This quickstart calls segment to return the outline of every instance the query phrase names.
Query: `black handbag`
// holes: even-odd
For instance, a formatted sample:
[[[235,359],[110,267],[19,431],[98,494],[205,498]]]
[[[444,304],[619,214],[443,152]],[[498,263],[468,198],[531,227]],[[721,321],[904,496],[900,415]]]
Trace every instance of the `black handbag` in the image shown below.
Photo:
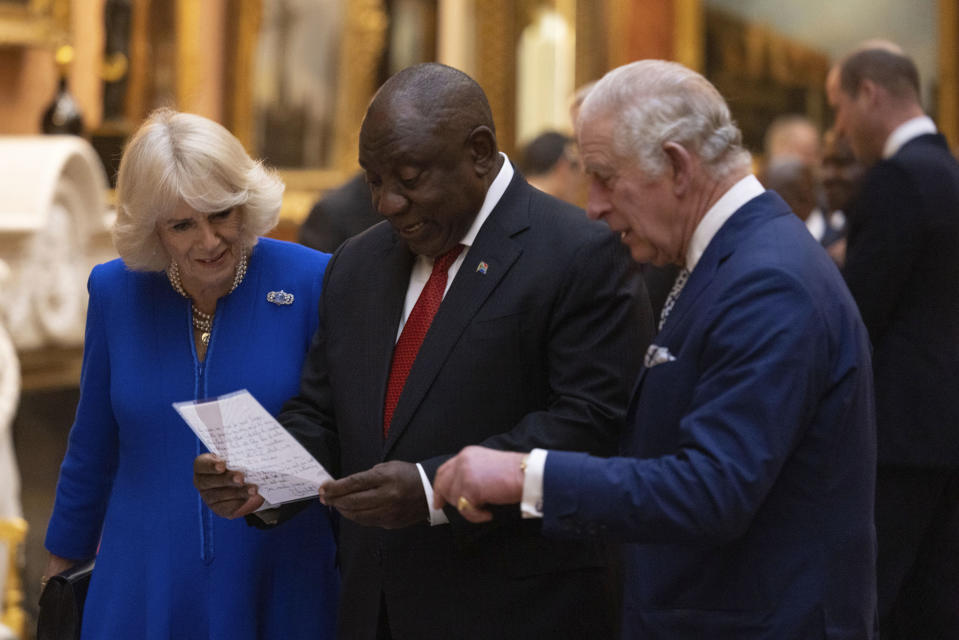
[[[90,560],[76,565],[49,579],[40,597],[37,630],[37,640],[80,640],[81,624],[84,603],[94,566],[95,560]]]

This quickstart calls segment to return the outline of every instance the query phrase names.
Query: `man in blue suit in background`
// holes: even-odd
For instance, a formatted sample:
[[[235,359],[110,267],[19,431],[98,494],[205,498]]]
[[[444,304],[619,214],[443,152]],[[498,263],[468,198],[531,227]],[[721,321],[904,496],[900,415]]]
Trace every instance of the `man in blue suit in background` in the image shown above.
[[[750,159],[723,98],[705,78],[675,63],[642,60],[609,72],[589,95],[580,114],[580,148],[591,180],[588,213],[618,231],[636,261],[677,264],[684,269],[664,309],[659,333],[647,352],[631,403],[621,457],[606,459],[578,453],[534,449],[529,455],[468,447],[438,470],[436,502],[450,501],[472,522],[490,518],[486,505],[520,503],[524,517],[542,517],[544,533],[567,537],[603,537],[627,542],[623,637],[737,639],[873,638],[876,614],[874,504],[876,441],[868,335],[836,266],[777,194],[764,190],[750,171]]]

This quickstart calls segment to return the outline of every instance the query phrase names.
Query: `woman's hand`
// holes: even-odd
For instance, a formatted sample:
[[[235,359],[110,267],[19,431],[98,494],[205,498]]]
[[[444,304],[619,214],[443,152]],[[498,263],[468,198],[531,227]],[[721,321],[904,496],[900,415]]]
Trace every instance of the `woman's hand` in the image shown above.
[[[64,558],[53,554],[49,554],[48,561],[41,580],[41,592],[43,591],[49,578],[73,567],[77,561]]]

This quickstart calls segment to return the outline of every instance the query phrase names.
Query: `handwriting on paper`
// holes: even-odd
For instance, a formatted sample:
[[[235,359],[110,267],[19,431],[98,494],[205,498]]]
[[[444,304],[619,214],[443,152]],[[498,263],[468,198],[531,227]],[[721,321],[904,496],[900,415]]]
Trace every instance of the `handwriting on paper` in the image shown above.
[[[225,460],[229,469],[243,472],[247,482],[258,486],[260,495],[272,505],[316,496],[320,485],[333,478],[306,450],[303,446],[270,415],[248,391],[242,390],[207,401],[173,403],[176,410],[210,451]]]

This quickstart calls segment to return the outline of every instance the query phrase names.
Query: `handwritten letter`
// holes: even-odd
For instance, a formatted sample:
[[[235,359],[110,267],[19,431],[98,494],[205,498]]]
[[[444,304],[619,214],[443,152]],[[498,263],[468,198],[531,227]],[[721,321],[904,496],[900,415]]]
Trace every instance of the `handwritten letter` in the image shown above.
[[[210,451],[225,460],[229,469],[243,472],[247,482],[258,486],[260,495],[272,506],[287,502],[316,496],[318,488],[333,477],[306,451],[304,447],[270,415],[248,391],[242,390],[203,402],[179,402],[172,405]]]

